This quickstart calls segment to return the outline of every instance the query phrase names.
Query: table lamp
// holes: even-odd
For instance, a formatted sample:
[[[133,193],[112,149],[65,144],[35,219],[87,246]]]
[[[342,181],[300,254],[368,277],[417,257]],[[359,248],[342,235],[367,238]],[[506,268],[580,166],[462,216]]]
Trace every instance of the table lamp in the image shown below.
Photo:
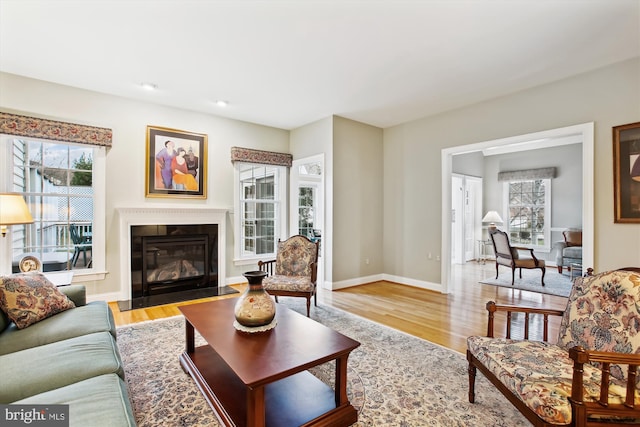
[[[7,232],[7,226],[12,225],[33,223],[34,221],[30,213],[26,203],[22,195],[13,193],[0,193],[0,231],[3,237],[5,237]]]
[[[490,211],[483,217],[482,222],[485,223],[489,222],[489,226],[488,228],[489,232],[493,232],[497,229],[496,224],[497,223],[502,223],[503,221],[497,211]]]

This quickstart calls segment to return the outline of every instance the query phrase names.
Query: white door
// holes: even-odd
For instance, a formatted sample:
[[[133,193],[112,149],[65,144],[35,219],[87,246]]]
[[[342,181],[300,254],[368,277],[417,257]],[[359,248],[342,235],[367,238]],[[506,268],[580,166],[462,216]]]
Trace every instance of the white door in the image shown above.
[[[460,175],[452,175],[452,193],[451,230],[452,234],[451,239],[451,260],[452,264],[462,264],[464,261],[464,196],[464,177]]]
[[[322,242],[324,226],[324,155],[318,155],[301,159],[293,160],[290,177],[290,214],[289,235],[300,234],[320,243],[319,247],[318,286],[324,281],[323,261],[324,246]]]
[[[482,230],[481,226],[482,210],[482,178],[468,176],[464,177],[465,218],[464,233],[465,261],[477,259],[480,257],[479,251],[481,247],[478,240],[482,240]]]

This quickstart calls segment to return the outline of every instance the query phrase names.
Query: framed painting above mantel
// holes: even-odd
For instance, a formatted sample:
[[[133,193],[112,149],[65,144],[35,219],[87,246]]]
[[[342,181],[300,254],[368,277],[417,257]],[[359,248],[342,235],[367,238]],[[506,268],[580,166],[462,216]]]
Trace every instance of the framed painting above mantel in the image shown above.
[[[640,122],[632,123],[613,127],[613,148],[614,170],[614,219],[615,223],[640,223]]]
[[[207,135],[162,127],[147,126],[146,139],[146,163],[145,176],[146,186],[146,197],[183,198],[195,198],[206,199],[207,153]]]

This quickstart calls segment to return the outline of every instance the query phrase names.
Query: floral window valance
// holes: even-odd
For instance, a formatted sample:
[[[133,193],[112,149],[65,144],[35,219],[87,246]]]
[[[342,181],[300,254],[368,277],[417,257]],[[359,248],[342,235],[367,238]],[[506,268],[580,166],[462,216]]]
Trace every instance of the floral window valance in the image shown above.
[[[0,112],[0,133],[5,134],[61,141],[77,143],[97,146],[112,147],[112,129],[97,127],[31,117],[3,112]]]
[[[522,181],[527,180],[548,179],[555,178],[556,174],[556,167],[550,167],[548,168],[532,169],[526,170],[498,172],[498,181]]]
[[[292,156],[291,154],[259,150],[237,147],[231,147],[231,159],[232,163],[237,161],[242,162],[273,165],[291,167],[292,163]]]

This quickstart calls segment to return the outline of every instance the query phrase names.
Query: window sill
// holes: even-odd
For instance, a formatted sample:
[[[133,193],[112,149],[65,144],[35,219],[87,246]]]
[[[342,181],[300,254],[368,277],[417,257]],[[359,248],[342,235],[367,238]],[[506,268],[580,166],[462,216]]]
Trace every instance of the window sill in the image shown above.
[[[85,282],[98,281],[104,280],[108,271],[101,271],[79,270],[74,270],[73,280],[72,282],[73,284]]]

